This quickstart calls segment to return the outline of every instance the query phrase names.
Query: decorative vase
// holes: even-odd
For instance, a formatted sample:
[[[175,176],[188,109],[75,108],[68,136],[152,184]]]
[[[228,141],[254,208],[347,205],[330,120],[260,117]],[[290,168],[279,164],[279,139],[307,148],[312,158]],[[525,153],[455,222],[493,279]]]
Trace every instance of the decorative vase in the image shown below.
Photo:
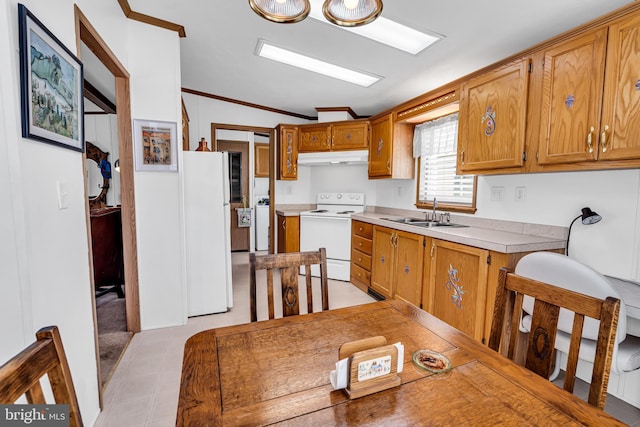
[[[198,148],[197,147],[195,151],[197,151],[210,152],[211,150],[209,149],[207,141],[206,142],[205,138],[201,138]]]

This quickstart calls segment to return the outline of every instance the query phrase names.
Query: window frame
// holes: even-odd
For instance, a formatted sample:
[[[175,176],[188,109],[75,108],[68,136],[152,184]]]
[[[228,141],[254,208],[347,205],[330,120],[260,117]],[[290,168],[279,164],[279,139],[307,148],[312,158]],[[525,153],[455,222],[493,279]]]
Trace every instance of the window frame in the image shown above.
[[[476,206],[477,192],[477,175],[474,175],[473,182],[472,199],[470,204],[464,204],[451,202],[437,201],[437,205],[436,210],[452,212],[467,213],[474,214],[477,210]],[[415,207],[419,209],[433,209],[433,201],[420,200],[420,191],[422,184],[421,184],[424,174],[422,170],[422,155],[417,158],[416,199]],[[430,121],[455,113],[450,111],[444,114],[432,117],[420,123],[416,123],[416,126],[423,123]],[[456,145],[456,160],[458,157],[458,145]],[[456,162],[456,173],[458,173],[457,160]]]

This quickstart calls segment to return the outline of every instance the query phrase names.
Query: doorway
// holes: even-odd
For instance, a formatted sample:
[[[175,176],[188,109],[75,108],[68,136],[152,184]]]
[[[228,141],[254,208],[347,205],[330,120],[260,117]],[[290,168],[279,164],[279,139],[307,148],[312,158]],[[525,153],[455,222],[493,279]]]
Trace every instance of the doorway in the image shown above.
[[[261,134],[268,138],[269,150],[269,178],[268,191],[270,199],[269,210],[269,253],[274,253],[274,241],[273,234],[275,218],[274,205],[275,207],[275,157],[276,153],[275,144],[275,129],[271,128],[229,124],[215,123],[211,123],[211,139],[214,149],[217,150],[217,131],[236,131],[251,132],[255,134]]]
[[[229,170],[231,222],[231,251],[250,251],[250,230],[251,220],[248,224],[239,222],[238,210],[242,210],[250,207],[249,176],[249,141],[235,141],[217,140],[217,151],[225,151],[229,153]]]
[[[76,54],[81,57],[81,47],[83,43],[91,51],[111,74],[115,80],[115,99],[117,122],[117,133],[120,173],[122,238],[126,302],[126,323],[127,331],[135,333],[140,331],[140,320],[139,301],[135,203],[134,184],[133,149],[132,136],[130,90],[129,74],[102,38],[77,5],[74,5],[74,10],[77,38]],[[95,290],[91,236],[87,235],[89,249],[88,260],[90,267],[90,282],[92,296]],[[99,354],[95,298],[92,298],[92,307],[94,314],[94,330],[96,346],[96,354]],[[91,230],[90,225],[88,197],[86,197],[86,212],[87,230]],[[97,359],[98,384],[101,384],[100,376],[101,372],[99,360]],[[99,394],[100,406],[103,407],[102,394],[102,387],[99,387]]]

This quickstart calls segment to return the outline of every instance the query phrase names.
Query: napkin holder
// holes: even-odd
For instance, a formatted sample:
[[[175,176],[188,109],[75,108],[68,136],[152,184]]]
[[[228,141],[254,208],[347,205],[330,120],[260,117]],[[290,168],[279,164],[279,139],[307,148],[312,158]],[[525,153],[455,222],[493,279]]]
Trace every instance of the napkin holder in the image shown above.
[[[344,390],[349,399],[354,399],[398,386],[402,383],[398,373],[398,348],[394,345],[387,345],[386,337],[378,336],[361,340],[345,343],[339,348],[339,359],[349,358],[349,364],[347,386]]]

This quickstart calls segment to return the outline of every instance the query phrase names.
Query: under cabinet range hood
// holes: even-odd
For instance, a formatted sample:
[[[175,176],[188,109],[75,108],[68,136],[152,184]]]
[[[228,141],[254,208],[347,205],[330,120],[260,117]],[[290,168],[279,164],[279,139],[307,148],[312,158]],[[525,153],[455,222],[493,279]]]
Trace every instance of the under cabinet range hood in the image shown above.
[[[298,153],[298,165],[319,165],[342,164],[366,164],[368,161],[368,150],[358,150],[354,151],[335,151],[325,152],[303,153]]]

